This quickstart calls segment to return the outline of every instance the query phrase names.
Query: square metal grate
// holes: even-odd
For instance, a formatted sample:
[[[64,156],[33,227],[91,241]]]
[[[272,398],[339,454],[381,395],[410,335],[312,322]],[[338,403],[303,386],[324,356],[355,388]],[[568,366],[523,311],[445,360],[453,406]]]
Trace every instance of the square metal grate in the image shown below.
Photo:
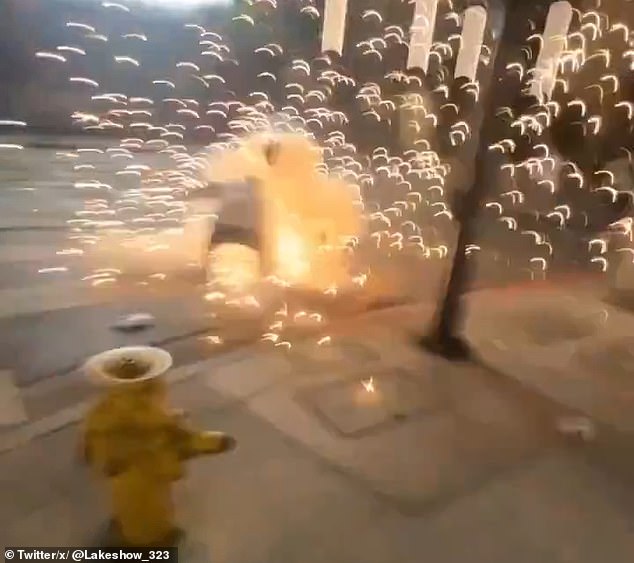
[[[442,401],[431,374],[412,373],[402,368],[381,368],[375,372],[367,371],[359,372],[358,376],[352,375],[344,380],[324,384],[303,390],[297,398],[307,407],[329,428],[339,434],[349,437],[358,437],[379,430],[386,425],[397,423],[422,412],[432,412],[440,408]]]

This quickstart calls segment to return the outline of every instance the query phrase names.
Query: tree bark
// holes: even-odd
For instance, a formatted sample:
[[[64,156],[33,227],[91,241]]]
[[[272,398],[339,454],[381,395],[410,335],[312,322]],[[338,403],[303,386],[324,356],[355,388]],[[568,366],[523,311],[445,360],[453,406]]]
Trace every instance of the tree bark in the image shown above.
[[[471,356],[469,346],[463,335],[464,312],[461,301],[462,295],[470,282],[472,271],[466,253],[466,246],[473,242],[479,208],[486,193],[488,179],[493,157],[490,153],[488,147],[497,140],[495,112],[498,107],[511,104],[503,102],[515,93],[508,94],[502,89],[496,88],[498,79],[505,71],[506,59],[501,53],[507,45],[514,44],[514,33],[513,26],[508,24],[518,15],[521,0],[507,0],[500,2],[503,13],[499,42],[497,47],[491,84],[485,93],[485,112],[480,134],[474,169],[474,179],[471,187],[460,200],[454,211],[458,224],[458,233],[455,252],[443,299],[438,309],[431,329],[421,342],[422,347],[449,359],[467,359]]]

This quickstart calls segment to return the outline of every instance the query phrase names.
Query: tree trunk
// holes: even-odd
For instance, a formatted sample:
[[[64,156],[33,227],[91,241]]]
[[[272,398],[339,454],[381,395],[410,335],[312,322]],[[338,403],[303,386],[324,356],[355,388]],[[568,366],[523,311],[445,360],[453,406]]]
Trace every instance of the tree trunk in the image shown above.
[[[472,186],[462,198],[454,211],[458,224],[458,233],[453,261],[443,300],[438,309],[431,329],[420,343],[426,349],[449,359],[469,359],[470,349],[462,333],[464,316],[461,300],[463,294],[469,283],[472,271],[466,253],[466,246],[473,242],[475,232],[477,215],[486,191],[492,157],[487,147],[497,140],[495,112],[498,107],[505,105],[504,100],[510,98],[514,93],[507,94],[503,89],[496,88],[498,77],[503,76],[507,59],[499,54],[506,46],[514,43],[514,26],[508,25],[517,15],[521,3],[517,0],[507,0],[500,3],[503,14],[499,41],[496,51],[495,62],[490,85],[486,92],[485,112],[479,139]]]

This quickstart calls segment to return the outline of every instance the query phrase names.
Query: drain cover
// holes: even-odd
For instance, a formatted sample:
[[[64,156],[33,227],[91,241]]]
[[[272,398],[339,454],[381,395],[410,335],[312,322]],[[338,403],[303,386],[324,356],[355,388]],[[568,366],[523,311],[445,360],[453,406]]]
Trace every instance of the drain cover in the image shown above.
[[[386,424],[404,420],[416,413],[436,410],[440,405],[440,400],[431,376],[426,374],[415,374],[399,368],[393,368],[372,374],[365,371],[345,380],[321,385],[308,390],[300,397],[322,421],[337,432],[347,436],[354,436],[371,432]]]

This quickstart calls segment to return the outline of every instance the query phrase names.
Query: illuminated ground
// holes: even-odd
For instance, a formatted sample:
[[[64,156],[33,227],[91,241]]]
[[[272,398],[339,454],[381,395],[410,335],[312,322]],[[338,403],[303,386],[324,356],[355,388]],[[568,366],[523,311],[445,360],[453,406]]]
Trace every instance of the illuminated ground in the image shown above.
[[[88,355],[108,347],[129,342],[161,342],[178,340],[178,345],[186,348],[183,359],[193,360],[211,354],[208,343],[200,343],[199,336],[218,334],[216,330],[222,324],[224,340],[230,340],[226,328],[242,335],[242,326],[250,325],[247,338],[257,338],[261,325],[249,322],[227,323],[213,318],[214,309],[202,303],[202,272],[182,265],[169,271],[165,279],[153,277],[151,268],[120,279],[116,284],[93,287],[89,276],[105,265],[89,253],[81,256],[64,254],[66,249],[77,245],[70,238],[78,224],[68,224],[95,194],[75,187],[78,176],[59,155],[84,146],[109,146],[108,142],[78,137],[48,138],[29,137],[27,142],[40,144],[40,148],[26,148],[10,158],[3,152],[4,167],[0,179],[1,193],[0,218],[0,325],[3,336],[0,342],[0,367],[12,370],[19,385],[69,371]],[[410,254],[369,252],[366,257],[374,272],[359,304],[331,305],[327,313],[357,313],[368,305],[403,300],[434,300],[448,264],[447,260],[424,260]],[[112,332],[111,326],[121,314],[149,311],[157,316],[157,328],[130,337]],[[481,255],[475,285],[487,286],[527,277],[527,272],[512,272]],[[84,157],[85,163],[101,167],[100,180],[118,187],[122,181],[115,165]],[[157,155],[140,155],[140,159],[155,165],[165,165]]]
[[[467,335],[480,360],[456,365],[420,352],[414,344],[429,324],[453,242],[454,190],[470,185],[468,170],[447,177],[442,139],[455,147],[453,162],[469,160],[488,78],[497,25],[494,21],[482,46],[472,46],[481,69],[456,97],[453,64],[460,41],[461,5],[444,1],[435,30],[431,71],[443,84],[430,93],[403,66],[413,2],[402,2],[396,11],[374,2],[351,2],[343,60],[319,57],[320,12],[311,2],[256,0],[229,23],[205,18],[203,27],[175,19],[161,28],[150,13],[106,1],[68,20],[63,9],[51,16],[28,3],[7,32],[11,75],[6,131],[26,132],[39,117],[60,113],[93,129],[116,129],[131,137],[161,137],[174,159],[119,148],[106,153],[80,153],[84,139],[66,137],[17,145],[26,139],[0,140],[0,203],[0,461],[2,465],[0,522],[7,542],[22,545],[94,544],[108,513],[76,455],[77,424],[96,391],[77,368],[87,355],[125,343],[155,343],[175,355],[173,398],[199,424],[232,432],[241,447],[226,458],[199,461],[177,492],[179,519],[187,533],[181,557],[190,561],[392,563],[396,561],[563,563],[628,562],[634,560],[633,514],[632,315],[605,303],[603,291],[621,256],[631,257],[631,210],[613,207],[631,186],[608,170],[576,172],[586,157],[565,152],[549,133],[559,114],[581,114],[592,127],[569,139],[580,147],[601,131],[601,144],[620,150],[632,143],[622,133],[634,114],[620,66],[631,64],[631,30],[612,18],[578,11],[566,49],[553,104],[496,110],[499,137],[488,148],[502,159],[483,206],[480,237],[466,250],[477,265],[479,287],[546,277],[552,284],[540,292],[532,285],[468,294]],[[158,266],[154,261],[90,254],[95,228],[112,219],[139,228],[179,224],[178,193],[194,163],[186,137],[214,141],[216,148],[271,123],[303,133],[313,131],[326,156],[326,168],[360,185],[373,218],[370,231],[381,251],[360,253],[372,274],[360,298],[316,302],[313,296],[282,295],[261,315],[219,315],[191,268]],[[531,47],[509,61],[500,79],[501,106],[532,77],[538,51]],[[164,167],[181,170],[166,202],[137,193],[138,179]],[[110,330],[119,315],[136,311],[153,313],[157,326],[130,336]],[[516,20],[517,38],[542,32],[524,2]],[[412,298],[418,305],[359,316],[370,304]],[[609,276],[580,285],[577,274],[603,271]],[[566,159],[569,173],[561,182],[553,173]],[[607,225],[619,219],[621,234],[606,236]],[[320,324],[317,329],[294,326],[309,318]],[[564,283],[554,277],[561,272],[573,274]]]
[[[106,266],[121,266],[114,248],[115,263],[105,263],[89,249],[73,241],[78,226],[76,212],[85,210],[86,202],[99,195],[76,187],[77,175],[62,155],[72,149],[97,146],[108,147],[108,142],[69,137],[61,138],[39,138],[29,137],[25,148],[10,158],[3,153],[4,168],[0,180],[2,204],[0,208],[0,290],[3,296],[0,311],[3,338],[0,342],[0,366],[14,371],[14,377],[20,385],[70,370],[87,355],[111,346],[128,342],[159,342],[192,334],[199,336],[203,328],[209,327],[212,335],[219,323],[213,319],[214,308],[204,302],[204,277],[201,271],[182,263],[168,271],[164,277],[155,277],[162,266],[149,265],[129,275],[125,270],[117,283],[93,287],[95,271]],[[111,326],[121,315],[134,312],[149,312],[157,316],[157,328],[131,337],[113,333]],[[85,164],[97,166],[100,170],[99,179],[120,189],[122,181],[115,173],[117,167],[97,158],[87,158]],[[167,165],[156,155],[142,155],[138,158],[158,167]],[[208,346],[198,344],[190,347],[193,358],[210,353]],[[67,254],[68,249],[86,248],[84,255]],[[389,280],[398,293],[403,293],[403,283]],[[130,253],[122,254],[121,263],[130,263]],[[403,282],[411,287],[420,287],[411,279]],[[250,330],[248,338],[256,338],[261,334]],[[232,339],[223,331],[222,340]],[[28,148],[36,142],[39,148]]]
[[[338,332],[331,353],[310,354],[311,345],[299,345],[290,356],[265,349],[236,352],[201,365],[170,388],[175,405],[186,408],[194,423],[231,432],[238,440],[240,448],[224,457],[193,461],[187,479],[177,486],[178,519],[188,534],[180,549],[188,561],[265,562],[321,561],[419,562],[422,556],[444,563],[470,560],[505,563],[509,561],[560,563],[629,562],[633,557],[630,434],[598,424],[598,437],[586,444],[574,438],[565,441],[557,431],[559,417],[570,409],[536,395],[496,370],[472,365],[453,365],[413,350],[406,334],[427,316],[422,308],[371,316]],[[4,502],[0,514],[6,545],[95,545],[108,515],[97,484],[75,459],[77,427],[71,426],[14,447],[0,456],[4,476],[0,488]],[[499,318],[486,327],[485,340],[510,338]],[[497,302],[511,298],[502,293]]]
[[[79,289],[77,282],[93,265],[82,261],[70,272],[36,273],[54,265],[65,234],[62,230],[3,230],[1,347],[3,395],[1,517],[6,545],[95,545],[108,516],[97,484],[75,460],[76,423],[95,391],[74,368],[87,355],[125,342],[164,342],[187,375],[171,388],[175,404],[186,409],[197,424],[234,433],[240,449],[226,457],[196,461],[177,493],[179,518],[188,535],[182,548],[191,561],[251,562],[419,562],[423,556],[444,563],[465,561],[570,563],[629,562],[634,556],[631,522],[631,421],[627,385],[629,315],[611,309],[606,323],[595,293],[580,295],[581,302],[596,304],[570,320],[559,308],[573,290],[534,306],[527,286],[472,302],[469,335],[491,368],[453,365],[421,354],[410,345],[429,320],[430,308],[416,308],[376,317],[343,320],[329,347],[316,346],[315,337],[297,338],[290,353],[261,345],[224,354],[215,342],[200,337],[218,335],[217,325],[200,311],[195,277],[183,275],[151,290],[131,287]],[[559,416],[572,410],[596,414],[600,439],[587,446],[563,440],[556,430]],[[72,199],[66,182],[39,197],[39,208],[47,210],[47,227],[62,226]],[[140,310],[154,313],[157,327],[131,336],[112,332],[110,325],[121,313]],[[221,329],[232,328],[235,344],[259,340],[262,326],[234,318]],[[29,209],[21,194],[3,219],[29,225]],[[569,350],[579,350],[573,359],[589,369],[555,376]],[[11,396],[21,403],[26,420],[8,419]],[[415,280],[421,275],[410,264],[391,273]],[[368,384],[389,401],[373,404]],[[22,387],[18,396],[5,384],[9,375]],[[610,358],[600,355],[610,339]]]

